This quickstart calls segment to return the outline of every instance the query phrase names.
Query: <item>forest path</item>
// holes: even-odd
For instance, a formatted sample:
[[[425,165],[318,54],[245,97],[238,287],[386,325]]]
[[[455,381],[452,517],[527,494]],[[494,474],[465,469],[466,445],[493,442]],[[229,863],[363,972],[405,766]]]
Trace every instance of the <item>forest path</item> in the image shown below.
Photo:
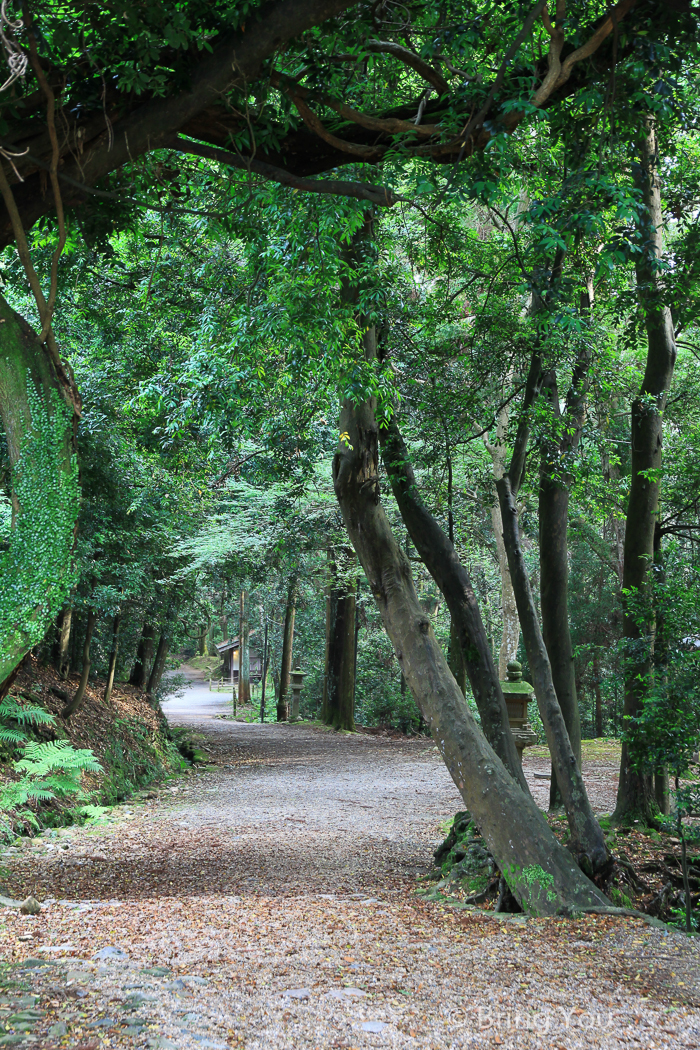
[[[10,1041],[33,1035],[41,1048],[157,1047],[178,1049],[244,1047],[251,1049],[381,1047],[450,1049],[474,1046],[563,1047],[688,1046],[700,1043],[700,962],[697,943],[630,921],[593,917],[573,923],[485,917],[429,903],[415,896],[416,876],[428,870],[440,823],[459,806],[459,797],[430,741],[338,734],[302,726],[250,725],[216,719],[218,698],[201,694],[197,703],[170,716],[199,728],[218,768],[184,777],[149,800],[119,807],[114,821],[102,827],[71,829],[5,856],[12,893],[33,892],[45,905],[36,918],[4,911],[0,935],[1,956],[13,964],[5,974],[5,1014],[14,1009]],[[671,999],[680,1005],[671,1015],[665,1012]],[[35,1003],[42,1016],[25,1012]]]

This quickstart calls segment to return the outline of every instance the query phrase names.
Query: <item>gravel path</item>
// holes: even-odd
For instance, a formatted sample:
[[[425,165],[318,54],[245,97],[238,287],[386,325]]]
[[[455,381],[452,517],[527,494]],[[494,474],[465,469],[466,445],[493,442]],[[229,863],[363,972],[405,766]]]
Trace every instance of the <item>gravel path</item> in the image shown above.
[[[45,905],[36,918],[3,911],[0,944],[4,960],[0,1018],[8,1032],[0,1041],[91,1050],[106,1047],[316,1048],[517,1046],[524,1047],[700,1046],[700,987],[697,943],[637,922],[594,917],[576,922],[495,918],[430,903],[415,895],[416,878],[427,872],[443,823],[462,803],[430,741],[338,734],[302,726],[251,726],[216,720],[222,701],[210,695],[188,705],[188,694],[168,714],[174,720],[194,722],[205,735],[216,770],[190,775],[146,802],[119,807],[117,818],[103,827],[72,829],[3,856],[12,893],[34,893]]]

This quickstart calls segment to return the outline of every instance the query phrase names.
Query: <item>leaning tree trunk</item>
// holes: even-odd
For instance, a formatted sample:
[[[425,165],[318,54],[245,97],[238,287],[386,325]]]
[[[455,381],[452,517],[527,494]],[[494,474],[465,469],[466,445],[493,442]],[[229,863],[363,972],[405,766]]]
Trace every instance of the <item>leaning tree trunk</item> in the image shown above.
[[[149,676],[147,687],[147,692],[152,695],[157,691],[164,671],[169,648],[170,640],[167,631],[163,630],[160,636],[151,672]]]
[[[82,668],[80,680],[74,698],[61,710],[61,716],[64,720],[68,720],[82,706],[88,682],[91,664],[90,655],[91,642],[97,617],[97,611],[90,607],[88,612],[85,636],[83,645]]]
[[[327,603],[326,668],[322,722],[336,729],[354,731],[354,724],[356,616],[356,600],[354,590],[350,591],[332,578]],[[333,578],[336,566],[331,563],[330,570]]]
[[[114,617],[113,624],[112,647],[110,653],[106,686],[104,696],[104,702],[109,703],[113,689],[116,667],[119,645],[119,635],[121,623],[121,613],[117,612]]]
[[[277,721],[286,721],[288,717],[288,698],[292,665],[294,629],[297,595],[297,579],[295,575],[290,582],[285,611],[281,665],[277,709]]]
[[[238,703],[242,705],[250,703],[250,665],[248,595],[246,590],[242,589],[240,595],[239,624],[239,680]]]
[[[671,311],[664,301],[663,289],[658,273],[663,245],[663,220],[658,172],[658,150],[655,126],[650,117],[646,136],[641,144],[641,163],[636,181],[641,190],[646,213],[641,230],[642,248],[636,267],[638,296],[644,317],[647,336],[647,363],[641,389],[632,406],[631,431],[631,474],[624,543],[624,563],[622,587],[624,599],[623,635],[627,644],[625,675],[624,719],[633,719],[639,714],[645,698],[652,669],[653,609],[648,595],[650,576],[649,571],[654,559],[654,533],[658,515],[664,410],[676,360],[676,349]],[[635,819],[650,823],[657,813],[653,777],[632,767],[627,743],[623,740],[615,821],[628,823]]]
[[[550,662],[540,628],[520,541],[517,508],[508,473],[497,484],[504,531],[504,538],[524,642],[536,697],[558,783],[561,791],[571,835],[570,848],[577,857],[580,865],[593,873],[608,871],[610,859],[602,830],[592,810],[578,762],[573,751],[554,687]]]
[[[373,406],[369,401],[359,405],[345,402],[339,428],[349,439],[338,447],[333,464],[334,485],[348,533],[362,565],[404,675],[464,802],[477,822],[510,887],[525,912],[550,915],[578,908],[607,906],[607,899],[574,863],[570,854],[558,843],[532,798],[525,794],[481,733],[449,668],[415,592],[410,567],[393,534],[381,504],[378,473],[377,428]],[[374,334],[371,329],[365,335],[365,344],[371,354]]]
[[[0,697],[4,694],[6,681],[30,649],[42,640],[67,598],[72,576],[71,561],[79,502],[78,474],[73,445],[74,421],[80,413],[80,397],[61,366],[55,366],[33,330],[0,296],[0,416],[5,432],[11,469],[12,527],[8,549],[0,555]]]
[[[487,739],[516,780],[528,791],[509,725],[506,704],[475,594],[468,574],[448,537],[420,498],[407,449],[396,423],[380,430],[383,458],[402,518],[418,554],[443,594],[451,615],[452,624],[457,631],[466,669]]]
[[[128,683],[139,689],[145,690],[147,682],[152,657],[155,638],[155,628],[153,624],[145,623],[138,646],[134,666]]]
[[[550,915],[588,907],[606,907],[607,899],[574,863],[569,852],[557,842],[541,812],[508,771],[479,729],[449,668],[415,592],[409,562],[396,541],[382,507],[378,471],[378,431],[373,400],[362,403],[344,402],[339,428],[343,437],[333,461],[334,486],[348,533],[363,568],[404,675],[454,781],[519,903],[527,912]],[[366,360],[376,360],[376,333],[363,316],[357,318],[357,329],[362,332]],[[356,237],[354,246],[358,254],[372,234],[369,219]]]

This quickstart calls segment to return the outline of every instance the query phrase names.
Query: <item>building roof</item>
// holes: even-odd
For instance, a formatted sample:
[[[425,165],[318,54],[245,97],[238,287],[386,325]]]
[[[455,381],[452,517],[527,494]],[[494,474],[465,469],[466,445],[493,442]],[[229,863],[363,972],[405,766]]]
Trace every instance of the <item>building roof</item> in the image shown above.
[[[239,647],[239,638],[237,636],[226,641],[219,643],[215,643],[218,653],[222,654],[232,649],[236,651]],[[249,640],[251,642],[256,633],[255,631],[250,631]]]

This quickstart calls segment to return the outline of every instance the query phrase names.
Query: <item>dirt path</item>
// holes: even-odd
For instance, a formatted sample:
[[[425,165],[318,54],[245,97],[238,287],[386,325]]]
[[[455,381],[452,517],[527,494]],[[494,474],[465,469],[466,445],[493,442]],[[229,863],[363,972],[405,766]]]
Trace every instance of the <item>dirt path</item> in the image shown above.
[[[191,1050],[196,1047],[292,1048],[529,1046],[544,1047],[700,1046],[698,945],[632,921],[592,918],[576,923],[491,918],[425,902],[415,895],[416,877],[427,872],[442,823],[461,803],[431,742],[333,734],[306,727],[245,725],[215,719],[224,701],[196,686],[170,711],[170,718],[195,723],[205,735],[216,770],[185,777],[150,801],[120,807],[116,819],[102,828],[74,829],[3,857],[13,893],[33,892],[45,905],[36,919],[3,911],[0,946],[6,966],[0,1020],[10,1032],[0,1042],[76,1048],[147,1046]]]

